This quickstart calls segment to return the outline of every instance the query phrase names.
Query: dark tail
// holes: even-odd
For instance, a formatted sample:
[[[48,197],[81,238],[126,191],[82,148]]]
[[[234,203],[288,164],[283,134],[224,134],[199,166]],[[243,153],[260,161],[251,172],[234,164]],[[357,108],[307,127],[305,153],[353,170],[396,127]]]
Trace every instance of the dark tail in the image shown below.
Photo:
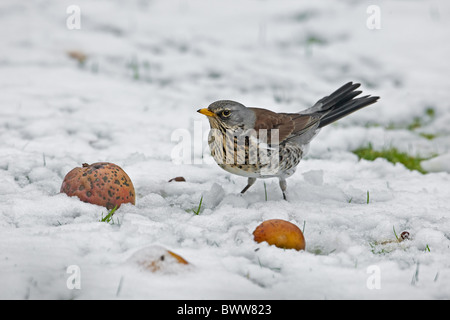
[[[320,121],[319,128],[323,127],[340,119],[358,110],[374,103],[380,98],[378,97],[369,95],[357,98],[354,98],[363,92],[361,91],[355,91],[361,84],[349,82],[328,96],[323,98],[317,102],[313,108],[319,109],[318,112],[324,114]]]

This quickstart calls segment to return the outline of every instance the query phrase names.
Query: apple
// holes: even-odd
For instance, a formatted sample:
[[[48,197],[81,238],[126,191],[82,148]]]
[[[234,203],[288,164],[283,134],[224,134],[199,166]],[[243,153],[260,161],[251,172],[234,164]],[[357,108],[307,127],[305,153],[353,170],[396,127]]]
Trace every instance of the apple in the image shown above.
[[[155,272],[172,273],[176,273],[182,270],[184,265],[189,265],[188,261],[183,258],[177,254],[161,246],[157,245],[150,245],[139,250],[132,255],[128,260],[128,262],[139,267],[141,269],[145,271]]]
[[[65,193],[69,196],[76,196],[82,201],[106,207],[109,210],[124,203],[130,203],[135,204],[135,192],[133,184],[131,180],[124,170],[112,163],[104,162],[98,162],[90,165],[85,163],[81,167],[77,167],[71,170],[64,178],[61,188],[61,192]]]
[[[278,219],[273,219],[271,220],[267,220],[261,223],[253,232],[254,240],[259,243],[265,241],[270,245],[274,245],[280,248],[300,250],[305,250],[305,240],[302,231],[294,224],[290,222],[284,220]]]

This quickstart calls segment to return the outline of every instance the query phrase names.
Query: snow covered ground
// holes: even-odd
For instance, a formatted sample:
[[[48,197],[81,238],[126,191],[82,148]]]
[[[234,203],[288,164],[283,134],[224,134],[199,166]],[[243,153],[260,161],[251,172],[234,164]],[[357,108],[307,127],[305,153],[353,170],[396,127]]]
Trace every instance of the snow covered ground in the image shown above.
[[[450,299],[450,61],[450,2],[441,1],[282,1],[276,0],[218,1],[182,0],[90,1],[2,1],[0,5],[0,299],[405,299]],[[258,181],[243,197],[239,193],[247,179],[229,174],[210,161],[205,138],[209,127],[206,118],[195,111],[216,100],[229,99],[288,113],[302,110],[348,81],[360,81],[365,92],[382,97],[378,103],[326,128],[318,135],[294,176],[288,179],[289,202],[283,201],[277,180],[266,180],[267,202],[263,181]],[[64,175],[78,165],[106,160],[122,167],[133,181],[137,196],[136,205],[124,205],[117,211],[115,225],[99,221],[107,210],[59,193]],[[264,219],[283,218],[304,229],[306,251],[285,250],[252,241],[252,232]],[[439,155],[422,166],[433,173],[423,174],[383,160],[359,161],[352,150],[370,144],[376,149],[393,146],[414,156]],[[191,267],[153,273],[138,269],[129,258],[140,249],[155,245],[163,246],[189,261]],[[192,144],[192,158],[180,164],[176,156],[180,141]],[[367,27],[374,12],[366,9],[374,3],[380,10],[380,30]],[[67,28],[75,23],[69,5],[76,5],[81,11],[80,29]],[[397,244],[394,232],[407,231],[412,238]],[[80,289],[66,284],[74,274],[78,275]],[[418,118],[422,119],[419,129],[407,129]],[[167,182],[177,176],[184,176],[187,182]],[[200,214],[192,213],[203,196]],[[85,54],[84,61],[69,56]],[[420,133],[434,136],[429,140]]]

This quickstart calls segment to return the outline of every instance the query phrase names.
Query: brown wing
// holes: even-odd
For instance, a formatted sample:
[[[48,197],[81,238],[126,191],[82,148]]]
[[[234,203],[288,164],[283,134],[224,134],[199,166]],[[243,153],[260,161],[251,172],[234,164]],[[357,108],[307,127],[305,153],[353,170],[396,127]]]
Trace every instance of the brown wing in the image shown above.
[[[320,117],[314,114],[310,115],[305,115],[294,113],[276,113],[266,109],[254,108],[250,108],[256,113],[255,129],[258,134],[260,129],[268,129],[268,143],[271,142],[269,130],[275,129],[279,129],[279,141],[280,143],[292,137],[300,135],[307,131],[309,129],[315,127],[314,125],[319,121]]]

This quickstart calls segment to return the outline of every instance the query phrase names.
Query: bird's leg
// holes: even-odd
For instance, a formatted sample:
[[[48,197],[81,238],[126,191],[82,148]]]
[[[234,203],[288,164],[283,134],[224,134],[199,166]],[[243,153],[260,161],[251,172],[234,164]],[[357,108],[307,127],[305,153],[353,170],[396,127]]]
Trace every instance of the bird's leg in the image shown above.
[[[256,179],[256,178],[249,177],[248,180],[248,182],[246,186],[241,192],[242,195],[244,193],[255,183]]]
[[[285,200],[287,200],[286,195],[287,184],[285,179],[283,178],[279,178],[279,184],[282,191],[284,201]]]

